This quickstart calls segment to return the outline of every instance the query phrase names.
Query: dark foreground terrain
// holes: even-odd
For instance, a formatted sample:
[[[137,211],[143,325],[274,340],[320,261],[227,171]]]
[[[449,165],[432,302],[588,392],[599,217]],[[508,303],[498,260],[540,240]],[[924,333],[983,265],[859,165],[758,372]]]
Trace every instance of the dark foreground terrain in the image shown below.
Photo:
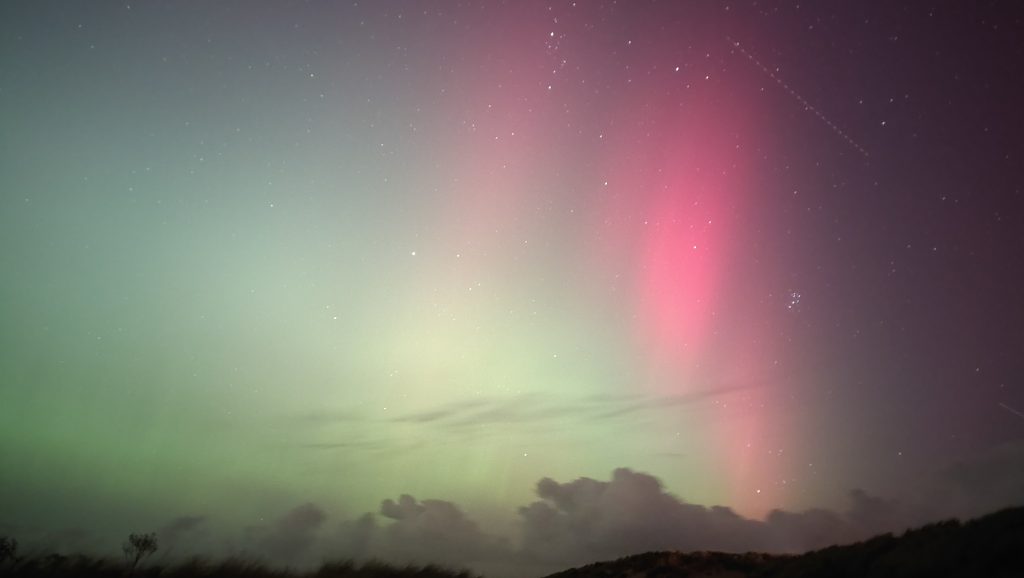
[[[548,578],[791,578],[897,578],[960,577],[997,578],[1024,577],[1024,507],[1006,509],[965,523],[954,520],[936,523],[908,531],[898,537],[887,534],[854,544],[830,547],[800,555],[780,556],[753,553],[731,554],[716,552],[681,553],[675,552],[647,553],[558,572]]]
[[[0,576],[51,578],[236,578],[479,578],[467,571],[455,571],[433,566],[406,566],[400,567],[373,562],[360,565],[349,562],[326,563],[316,570],[305,572],[274,568],[258,563],[234,559],[213,563],[197,560],[169,566],[147,565],[132,569],[129,565],[116,561],[80,556],[49,555],[36,558],[21,560],[15,564],[8,563],[0,567]]]

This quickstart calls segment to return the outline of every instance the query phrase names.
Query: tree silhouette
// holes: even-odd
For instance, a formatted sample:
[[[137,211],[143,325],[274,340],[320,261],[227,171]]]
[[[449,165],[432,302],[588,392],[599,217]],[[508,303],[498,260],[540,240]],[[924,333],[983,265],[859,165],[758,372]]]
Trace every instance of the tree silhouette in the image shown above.
[[[141,534],[134,534],[129,535],[128,541],[123,544],[122,549],[124,553],[126,561],[130,563],[130,568],[133,570],[143,558],[152,554],[158,549],[157,537],[155,533]]]

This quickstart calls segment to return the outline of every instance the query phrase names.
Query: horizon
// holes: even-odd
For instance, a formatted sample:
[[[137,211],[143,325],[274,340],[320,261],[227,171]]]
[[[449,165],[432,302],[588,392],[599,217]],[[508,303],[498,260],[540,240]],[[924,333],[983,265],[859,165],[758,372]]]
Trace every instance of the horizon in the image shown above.
[[[330,549],[313,548],[321,557],[283,563],[264,554],[233,552],[224,555],[174,552],[175,540],[205,521],[195,517],[177,519],[160,530],[172,540],[169,549],[157,533],[132,534],[121,545],[123,560],[103,552],[61,552],[48,548],[19,549],[18,540],[0,534],[0,565],[7,564],[12,575],[61,572],[113,575],[170,571],[177,575],[205,575],[219,567],[247,575],[304,575],[375,576],[382,572],[389,576],[400,575],[476,576],[577,575],[593,565],[602,576],[626,564],[635,571],[658,571],[658,565],[680,569],[694,563],[710,569],[751,572],[776,567],[802,568],[807,573],[829,559],[845,571],[865,570],[891,572],[938,571],[946,563],[983,576],[1011,569],[1019,525],[1024,506],[1013,506],[965,519],[948,517],[909,527],[902,531],[870,531],[858,517],[856,508],[847,513],[845,522],[853,532],[838,540],[818,537],[818,545],[794,551],[777,552],[772,549],[662,549],[607,553],[601,559],[541,560],[525,550],[506,550],[502,556],[470,563],[383,559],[376,555],[343,556]],[[310,507],[307,503],[284,517],[282,523]],[[764,536],[775,536],[792,528],[770,528]],[[381,513],[396,504],[386,500]]]
[[[161,532],[181,549],[263,553],[277,563],[306,563],[329,550],[403,563],[554,564],[653,546],[796,549],[1024,504],[1024,163],[1022,9],[1009,4],[896,6],[886,2],[802,4],[496,0],[463,3],[231,1],[193,5],[43,0],[0,5],[0,387],[0,534],[72,550],[118,545],[129,532]]]

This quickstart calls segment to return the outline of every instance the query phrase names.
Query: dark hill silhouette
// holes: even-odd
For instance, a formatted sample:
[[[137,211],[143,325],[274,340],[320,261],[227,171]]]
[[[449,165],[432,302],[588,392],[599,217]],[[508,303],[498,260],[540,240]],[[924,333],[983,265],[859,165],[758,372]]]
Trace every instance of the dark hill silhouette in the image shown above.
[[[652,552],[571,569],[551,575],[546,578],[865,578],[927,578],[947,576],[961,578],[1024,578],[1024,506],[999,511],[964,523],[954,520],[943,521],[907,531],[898,537],[887,534],[849,545],[830,547],[800,555],[734,554],[715,552],[680,553],[676,552]]]

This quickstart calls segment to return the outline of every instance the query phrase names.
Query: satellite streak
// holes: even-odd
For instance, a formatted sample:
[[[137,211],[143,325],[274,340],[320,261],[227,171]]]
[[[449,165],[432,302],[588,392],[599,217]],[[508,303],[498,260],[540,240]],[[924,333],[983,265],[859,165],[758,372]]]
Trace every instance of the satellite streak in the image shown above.
[[[738,41],[734,41],[730,37],[726,36],[726,40],[745,57],[798,101],[806,110],[811,112],[823,122],[836,134],[865,157],[869,157],[869,153],[841,129],[831,121],[819,110],[812,105],[771,70],[764,65],[755,57],[743,48]]]
[[[1024,413],[1021,412],[1001,402],[997,402],[999,406],[1003,407],[1003,408],[1012,413],[1024,419]]]

